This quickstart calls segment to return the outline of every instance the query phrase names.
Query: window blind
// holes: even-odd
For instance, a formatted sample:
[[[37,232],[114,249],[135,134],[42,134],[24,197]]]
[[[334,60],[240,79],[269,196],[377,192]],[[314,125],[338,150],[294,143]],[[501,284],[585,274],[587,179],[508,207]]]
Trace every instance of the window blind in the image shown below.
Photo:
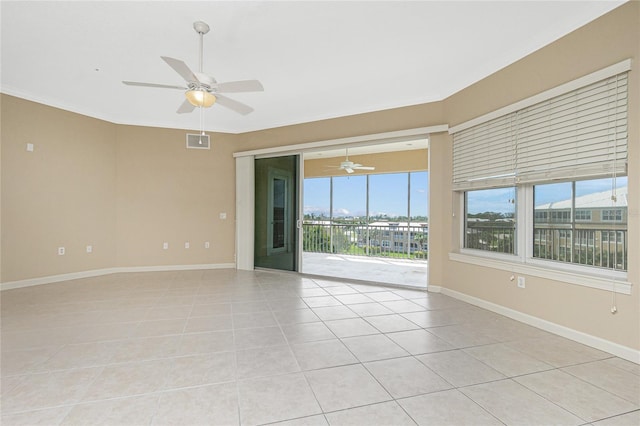
[[[522,109],[460,131],[453,134],[453,188],[459,190],[514,185],[518,183],[533,183],[553,180],[595,177],[611,175],[614,171],[621,174],[626,172],[627,148],[627,71],[554,97]]]

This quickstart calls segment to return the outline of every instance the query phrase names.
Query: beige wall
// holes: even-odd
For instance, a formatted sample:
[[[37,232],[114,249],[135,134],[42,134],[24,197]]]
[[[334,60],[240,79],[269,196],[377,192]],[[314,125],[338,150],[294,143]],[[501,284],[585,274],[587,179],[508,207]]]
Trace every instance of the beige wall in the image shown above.
[[[451,138],[447,133],[430,136],[430,284],[450,289],[635,349],[640,349],[640,265],[632,260],[640,258],[640,211],[639,78],[640,3],[631,1],[620,8],[442,102],[406,107],[237,135],[213,135],[211,151],[185,151],[183,131],[115,125],[2,95],[2,282],[114,266],[166,265],[233,262],[234,248],[234,162],[231,152],[370,134],[465,121],[628,58],[635,60],[630,77],[629,126],[629,281],[635,284],[631,296],[618,295],[618,315],[609,314],[611,295],[606,291],[528,276],[526,290],[516,290],[505,271],[448,261],[448,253],[455,249],[459,218],[451,217],[456,210],[451,190]],[[55,247],[66,246],[69,254],[58,258]],[[37,145],[34,154],[23,149],[29,140]],[[87,256],[83,251],[86,244],[93,244],[96,252]],[[207,239],[213,247],[207,252],[199,247]],[[227,212],[227,222],[218,219],[219,212]],[[194,249],[185,250],[183,243],[189,239]],[[162,251],[162,241],[170,242],[170,250]]]
[[[353,174],[363,174],[423,171],[427,170],[428,158],[427,148],[426,149],[412,150],[373,154],[353,155],[349,155],[349,160],[363,165],[376,167],[374,171],[360,170],[355,170]],[[305,178],[315,177],[336,176],[341,176],[347,173],[332,166],[338,166],[346,157],[333,157],[331,158],[310,159],[304,161],[304,172]]]
[[[4,95],[1,99],[2,105],[2,282],[111,267],[115,262],[116,206],[116,147],[115,143],[116,125],[102,121]],[[62,257],[57,254],[57,247],[65,247],[66,254]],[[34,144],[34,152],[26,152],[27,143]],[[93,254],[86,253],[86,245],[93,245]]]
[[[634,62],[629,81],[629,225],[629,261],[628,281],[635,284],[631,295],[617,295],[618,314],[610,314],[612,296],[609,292],[536,277],[527,277],[526,290],[520,290],[509,281],[510,272],[450,261],[445,257],[437,266],[445,271],[431,278],[430,284],[438,285],[562,325],[592,335],[601,337],[631,348],[640,349],[640,293],[637,288],[640,283],[640,265],[631,259],[640,259],[640,135],[639,124],[640,108],[640,73],[638,69],[640,54],[640,2],[630,2],[588,25],[447,99],[445,105],[449,125],[452,126],[629,58]],[[439,147],[432,143],[432,164],[450,164],[451,145],[443,139]],[[443,236],[437,239],[431,238],[431,252],[447,253],[455,248],[449,238]],[[451,180],[450,171],[443,167],[440,174],[434,167],[430,176],[438,175],[442,182],[444,191],[448,194]],[[450,226],[452,236],[460,226],[456,217]],[[447,195],[431,193],[433,198]],[[442,227],[450,225],[444,220]],[[432,230],[436,225],[432,219]]]
[[[185,149],[185,131],[131,126],[117,126],[117,266],[147,266],[233,263],[235,248],[235,180],[235,165],[232,155],[234,135],[211,133],[211,150]],[[163,250],[163,242],[169,242],[169,250]],[[220,219],[220,213],[226,213],[227,220]],[[203,248],[206,241],[210,242],[210,249]],[[190,243],[190,249],[185,249],[185,241]]]

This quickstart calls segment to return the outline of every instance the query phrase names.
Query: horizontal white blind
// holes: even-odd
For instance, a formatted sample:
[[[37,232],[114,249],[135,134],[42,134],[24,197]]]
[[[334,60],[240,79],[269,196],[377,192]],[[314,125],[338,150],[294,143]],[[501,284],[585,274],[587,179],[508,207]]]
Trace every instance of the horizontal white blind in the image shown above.
[[[515,114],[510,114],[453,134],[453,183],[454,189],[465,189],[503,186],[514,183],[516,162],[515,140],[514,136],[515,124]]]
[[[627,155],[627,72],[524,109],[518,112],[517,169],[518,182],[537,182],[555,179],[570,179],[610,175],[616,168],[618,173],[625,171]]]
[[[572,179],[610,175],[614,170],[618,173],[626,172],[627,143],[627,72],[619,74],[522,109],[460,131],[453,134],[453,189],[461,190],[513,185],[517,183],[542,182],[558,179]]]

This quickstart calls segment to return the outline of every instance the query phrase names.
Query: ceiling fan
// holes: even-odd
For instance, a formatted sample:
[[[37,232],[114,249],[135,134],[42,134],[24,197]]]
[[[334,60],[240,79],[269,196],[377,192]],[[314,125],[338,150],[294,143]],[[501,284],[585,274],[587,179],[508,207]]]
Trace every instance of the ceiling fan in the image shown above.
[[[348,153],[348,147],[346,150],[346,156],[345,161],[342,161],[339,166],[329,166],[335,168],[346,171],[348,174],[352,174],[356,170],[375,170],[375,167],[369,166],[364,166],[361,164],[355,163],[349,160]]]
[[[198,72],[193,72],[182,60],[161,56],[163,60],[185,80],[186,86],[160,84],[141,82],[123,81],[124,85],[181,90],[185,91],[186,99],[178,109],[176,113],[190,113],[197,107],[211,107],[215,102],[238,113],[245,115],[253,111],[252,107],[223,95],[221,93],[255,92],[265,90],[259,80],[247,80],[218,83],[213,77],[203,73],[203,36],[209,32],[210,28],[206,23],[198,21],[193,24],[194,29],[200,36],[199,65]]]

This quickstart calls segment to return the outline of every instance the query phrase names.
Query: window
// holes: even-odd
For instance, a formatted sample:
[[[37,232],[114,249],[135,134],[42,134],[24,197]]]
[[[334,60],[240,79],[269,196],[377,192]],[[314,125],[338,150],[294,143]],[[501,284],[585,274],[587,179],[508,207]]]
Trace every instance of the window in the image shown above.
[[[610,271],[597,272],[596,268],[607,270],[626,271],[627,267],[627,90],[627,82],[630,59],[600,71],[451,128],[453,139],[453,190],[457,191],[464,206],[461,230],[460,248],[486,251],[485,257],[492,257],[497,261],[510,260],[498,254],[512,254],[515,261],[537,265],[554,263],[553,268],[576,273],[587,273],[607,277]],[[508,210],[504,205],[504,199],[514,204]],[[510,191],[510,196],[505,197],[502,191]]]
[[[516,191],[514,187],[470,191],[466,192],[465,213],[465,231],[464,248],[511,254],[516,254],[515,234],[516,224],[515,205]]]
[[[543,259],[603,268],[627,269],[626,224],[623,220],[625,207],[613,209],[602,209],[614,202],[611,198],[612,178],[537,185],[533,187],[535,206],[533,237],[533,257]],[[616,178],[615,185],[618,199],[626,201],[627,187],[627,177]],[[543,210],[551,213],[552,221],[538,221],[538,212]],[[592,213],[593,209],[601,209],[601,222],[595,221]],[[570,209],[575,209],[574,221],[568,220],[565,213],[570,213]],[[587,205],[592,208],[586,210]],[[603,244],[611,242],[611,245]]]
[[[609,210],[602,210],[602,214],[601,212],[603,222],[604,221],[616,221],[621,222],[622,220],[623,215],[622,213],[622,209],[611,209]]]
[[[575,220],[578,221],[591,221],[592,219],[592,212],[591,210],[581,209],[576,209],[575,214]]]

